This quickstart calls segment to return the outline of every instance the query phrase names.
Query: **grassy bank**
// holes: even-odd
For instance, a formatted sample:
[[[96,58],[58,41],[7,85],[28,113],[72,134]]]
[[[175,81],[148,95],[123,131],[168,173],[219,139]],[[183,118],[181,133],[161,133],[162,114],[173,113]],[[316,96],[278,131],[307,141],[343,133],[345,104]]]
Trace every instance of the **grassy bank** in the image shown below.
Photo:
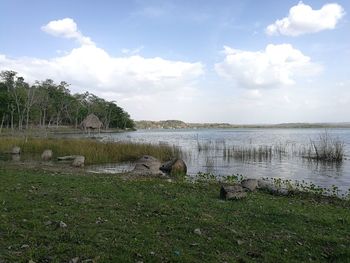
[[[184,182],[169,182],[159,179],[126,180],[120,177],[103,175],[84,175],[62,174],[40,171],[23,171],[0,168],[0,262],[66,262],[78,256],[81,260],[93,259],[89,262],[236,262],[346,262],[350,257],[350,202],[346,201],[309,196],[294,196],[290,197],[274,196],[260,192],[250,194],[245,200],[224,202],[218,199],[219,185],[215,183],[204,183],[192,184]],[[67,227],[59,227],[60,220],[65,223]],[[200,228],[200,233],[193,233],[196,228]]]
[[[180,154],[178,149],[165,145],[138,144],[127,142],[115,143],[111,142],[105,143],[90,139],[52,139],[32,138],[4,137],[0,139],[0,152],[10,151],[14,145],[21,147],[23,153],[40,154],[46,149],[51,149],[53,152],[55,157],[67,155],[84,155],[86,159],[86,164],[92,164],[114,162],[134,161],[144,155],[151,155],[163,161],[168,160]]]

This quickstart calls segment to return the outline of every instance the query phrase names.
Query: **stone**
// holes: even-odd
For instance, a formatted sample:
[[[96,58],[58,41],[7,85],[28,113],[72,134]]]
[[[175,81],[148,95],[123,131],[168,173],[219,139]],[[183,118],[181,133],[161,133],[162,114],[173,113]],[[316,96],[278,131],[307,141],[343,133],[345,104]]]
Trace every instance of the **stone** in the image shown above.
[[[171,170],[173,164],[175,163],[176,159],[175,159],[168,161],[164,163],[160,166],[160,170],[161,170],[166,173],[170,174]]]
[[[276,189],[278,190],[274,193],[278,195],[286,196],[290,194],[290,191],[288,189],[284,188],[279,188],[281,189]]]
[[[252,192],[255,191],[258,186],[258,180],[256,179],[245,179],[241,181],[241,183],[242,187]]]
[[[52,150],[46,149],[48,150],[44,150],[41,156],[41,159],[44,161],[48,161],[52,159],[53,154]]]
[[[172,166],[171,173],[169,174],[174,175],[186,175],[187,173],[187,167],[185,163],[182,159],[177,159],[173,165]]]
[[[67,226],[67,224],[62,221],[59,222],[59,227],[62,228],[66,228]]]
[[[244,244],[244,241],[242,240],[237,240],[237,244],[240,245]]]
[[[135,165],[134,169],[130,172],[133,174],[140,175],[152,176],[163,175],[165,174],[159,169],[161,165],[160,161],[154,157],[153,156],[145,155],[146,156],[142,156],[135,164]]]
[[[238,184],[234,184],[236,185],[231,185],[221,186],[220,193],[220,197],[221,199],[230,200],[236,200],[244,198],[248,195],[247,194],[242,186]]]
[[[160,170],[168,174],[173,175],[186,175],[187,173],[187,167],[185,163],[182,159],[173,159],[162,164],[160,168]]]
[[[73,161],[72,166],[77,167],[84,167],[85,157],[83,156],[76,156],[74,160]]]
[[[79,257],[75,257],[71,259],[70,258],[69,263],[78,263],[79,261]]]
[[[21,148],[17,146],[14,146],[11,151],[11,154],[20,154],[21,152]]]
[[[200,229],[201,228],[197,228],[194,230],[194,234],[201,235],[202,235],[202,233]]]
[[[271,191],[272,189],[272,191],[276,190],[276,188],[270,181],[266,180],[259,179],[258,182],[258,188],[264,190]]]
[[[284,188],[277,188],[272,182],[265,180],[258,180],[258,188],[266,191],[272,194],[277,195],[283,195],[285,196],[290,194],[290,192],[288,189]]]

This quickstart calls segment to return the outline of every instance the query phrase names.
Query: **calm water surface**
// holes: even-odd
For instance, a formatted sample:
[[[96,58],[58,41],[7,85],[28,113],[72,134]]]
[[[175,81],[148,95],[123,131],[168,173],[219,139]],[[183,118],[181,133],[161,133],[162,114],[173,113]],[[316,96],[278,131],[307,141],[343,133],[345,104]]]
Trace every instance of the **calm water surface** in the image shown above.
[[[320,134],[324,133],[325,129],[200,129],[194,130],[140,130],[133,132],[106,134],[101,135],[103,141],[128,141],[142,143],[165,144],[174,145],[180,148],[185,153],[184,158],[188,166],[188,173],[191,175],[199,172],[212,173],[218,176],[223,175],[241,174],[246,177],[252,178],[273,177],[310,182],[322,187],[330,187],[334,185],[338,186],[341,192],[346,192],[350,187],[350,129],[331,129],[327,130],[328,134],[334,138],[337,138],[344,142],[345,148],[345,160],[339,164],[310,161],[291,153],[298,151],[312,140],[318,140]],[[227,158],[224,154],[224,149],[228,149],[242,145],[251,147],[258,146],[272,146],[278,144],[283,145],[288,149],[288,153],[282,156],[278,155],[268,159],[253,159],[243,160],[235,158]],[[128,165],[126,163],[123,167],[113,166],[106,167],[109,172],[128,169]],[[202,146],[200,152],[198,145]]]

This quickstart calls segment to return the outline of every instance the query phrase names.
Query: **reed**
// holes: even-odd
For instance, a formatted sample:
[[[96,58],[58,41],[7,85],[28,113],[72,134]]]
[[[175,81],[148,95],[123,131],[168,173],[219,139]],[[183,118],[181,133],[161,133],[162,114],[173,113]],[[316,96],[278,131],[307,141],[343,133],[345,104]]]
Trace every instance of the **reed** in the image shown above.
[[[339,138],[334,138],[326,132],[320,135],[317,141],[311,140],[308,146],[303,148],[301,154],[304,158],[321,161],[334,162],[341,162],[344,157],[344,142],[338,139]]]
[[[22,150],[23,153],[39,154],[46,149],[50,149],[54,152],[54,157],[66,155],[81,155],[85,156],[87,164],[91,164],[115,162],[120,162],[133,161],[139,158],[143,155],[151,155],[163,161],[181,156],[181,152],[179,148],[173,146],[165,145],[141,144],[129,142],[101,142],[89,139],[52,139],[26,138],[0,137],[0,152],[7,152],[11,150],[13,146],[19,146]]]
[[[248,160],[261,160],[259,161],[266,160],[271,160],[271,159],[273,155],[273,147],[271,146],[254,146],[248,145],[250,146],[235,146],[231,148],[224,149],[223,154],[224,158],[227,159],[233,158],[243,160],[241,161]]]

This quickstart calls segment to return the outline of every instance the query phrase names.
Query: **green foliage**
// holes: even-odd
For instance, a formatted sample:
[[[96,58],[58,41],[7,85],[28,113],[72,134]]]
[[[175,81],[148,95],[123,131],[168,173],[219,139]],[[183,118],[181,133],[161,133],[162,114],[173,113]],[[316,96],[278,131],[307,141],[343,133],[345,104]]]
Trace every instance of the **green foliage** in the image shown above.
[[[82,94],[71,94],[68,88],[70,85],[63,81],[56,85],[53,80],[49,79],[42,81],[36,81],[34,85],[30,85],[24,81],[23,77],[18,77],[16,72],[10,71],[2,71],[0,74],[0,133],[3,126],[14,129],[17,128],[21,131],[25,124],[26,130],[31,126],[37,126],[41,127],[65,125],[78,127],[81,122],[88,114],[93,113],[99,117],[105,128],[134,129],[134,122],[130,118],[129,114],[126,112],[113,101],[107,101],[92,94],[87,92]]]

